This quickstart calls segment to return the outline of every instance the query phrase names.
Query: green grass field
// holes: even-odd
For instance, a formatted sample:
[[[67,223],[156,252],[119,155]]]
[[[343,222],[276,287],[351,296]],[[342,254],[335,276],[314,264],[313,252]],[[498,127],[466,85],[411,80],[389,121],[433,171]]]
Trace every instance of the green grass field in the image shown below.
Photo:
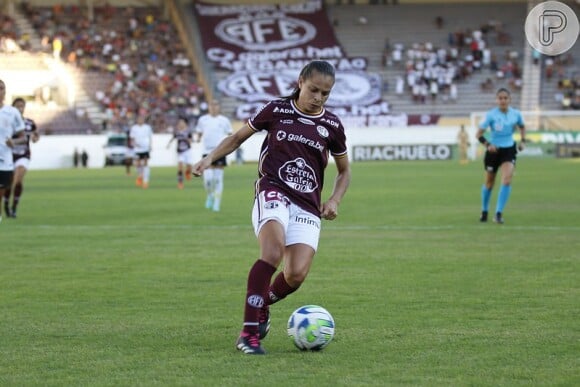
[[[479,198],[483,172],[480,162],[463,166],[455,162],[353,163],[353,180],[336,221],[324,223],[320,244],[309,278],[298,292],[272,308],[272,331],[264,343],[268,356],[245,356],[233,348],[241,326],[247,271],[258,256],[258,247],[250,221],[256,165],[234,166],[227,168],[222,213],[210,213],[203,206],[205,199],[200,180],[189,181],[184,191],[176,190],[175,168],[153,168],[150,189],[138,189],[122,169],[29,171],[18,219],[5,219],[0,225],[0,386],[127,386],[131,385],[188,386],[373,386],[396,385],[452,386],[580,385],[580,163],[569,160],[520,159],[512,195],[505,212],[506,225],[479,224]],[[321,304],[333,314],[337,326],[335,340],[321,353],[303,353],[295,349],[285,332],[289,313],[302,304]],[[335,170],[331,165],[326,187],[330,189]]]

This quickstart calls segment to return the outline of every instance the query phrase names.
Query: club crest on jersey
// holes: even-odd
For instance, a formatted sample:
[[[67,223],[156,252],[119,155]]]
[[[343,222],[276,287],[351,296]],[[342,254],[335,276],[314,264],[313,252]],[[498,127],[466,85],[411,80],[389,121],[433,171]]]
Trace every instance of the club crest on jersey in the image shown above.
[[[318,125],[317,128],[316,128],[321,137],[325,138],[329,136],[329,132],[328,131],[324,126]]]
[[[309,119],[301,117],[300,116],[297,120],[302,123],[309,125],[315,125],[315,123]]]
[[[285,131],[279,130],[276,135],[276,139],[279,141],[282,141],[286,139],[287,135]]]

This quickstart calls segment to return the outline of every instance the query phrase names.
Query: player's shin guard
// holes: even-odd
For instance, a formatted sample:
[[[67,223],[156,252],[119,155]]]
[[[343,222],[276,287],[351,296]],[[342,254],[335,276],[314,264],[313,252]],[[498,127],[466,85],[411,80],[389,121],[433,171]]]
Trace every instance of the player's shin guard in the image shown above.
[[[269,286],[272,275],[277,271],[275,267],[260,259],[254,263],[248,274],[246,300],[244,310],[244,326],[243,331],[249,334],[257,334],[260,308],[264,305],[265,299],[265,295]]]
[[[214,170],[213,183],[213,211],[220,211],[221,200],[223,189],[223,170],[219,169]]]
[[[270,287],[268,291],[268,296],[266,300],[265,300],[267,305],[273,304],[283,299],[297,290],[298,288],[291,287],[287,282],[282,271],[276,277]]]
[[[14,193],[12,205],[12,210],[15,211],[18,205],[23,192],[23,187],[22,183],[16,183],[14,187]]]

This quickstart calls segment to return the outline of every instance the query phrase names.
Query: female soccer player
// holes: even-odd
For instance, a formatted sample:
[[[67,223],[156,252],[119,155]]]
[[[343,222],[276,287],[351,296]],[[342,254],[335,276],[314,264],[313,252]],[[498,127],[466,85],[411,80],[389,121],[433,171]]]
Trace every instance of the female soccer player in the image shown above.
[[[509,106],[511,101],[510,92],[504,88],[500,88],[496,94],[497,107],[488,111],[476,134],[477,140],[487,148],[484,159],[485,181],[481,191],[482,209],[480,221],[487,222],[489,203],[498,169],[501,169],[502,179],[495,212],[494,221],[499,224],[504,224],[503,211],[511,192],[511,184],[516,161],[516,144],[513,137],[516,128],[520,129],[521,139],[518,149],[523,151],[525,144],[525,126],[520,111]],[[484,138],[484,133],[489,127],[491,134],[491,140]]]
[[[12,149],[15,145],[23,143],[25,136],[24,130],[25,128],[25,123],[20,112],[15,107],[4,104],[6,93],[6,85],[4,81],[0,79],[0,197],[3,197],[5,193],[11,186],[14,168]],[[0,210],[0,222],[2,219],[2,215]],[[10,216],[9,212],[5,215]]]
[[[14,169],[12,186],[7,188],[4,195],[4,209],[8,217],[16,218],[17,214],[17,210],[23,191],[23,186],[24,178],[29,167],[31,154],[30,140],[34,143],[39,140],[39,136],[35,122],[29,118],[25,118],[24,114],[26,103],[23,98],[16,98],[12,104],[20,113],[25,123],[25,135],[21,143],[15,143],[12,149]],[[10,199],[12,195],[12,204],[10,207]]]
[[[134,150],[136,157],[136,164],[137,174],[136,185],[145,189],[149,187],[150,173],[149,161],[153,134],[153,130],[150,125],[146,123],[146,112],[139,112],[137,118],[137,122],[131,127],[129,137],[130,137],[129,146]]]
[[[192,134],[188,129],[188,120],[184,117],[179,117],[176,127],[176,131],[168,142],[167,147],[168,149],[173,140],[177,140],[178,170],[177,176],[178,184],[178,189],[183,189],[184,178],[191,179],[192,155],[191,147],[192,139]]]
[[[197,141],[203,143],[203,154],[204,158],[208,154],[227,136],[232,133],[232,127],[229,120],[226,116],[221,114],[221,107],[218,100],[212,100],[209,105],[209,112],[201,116],[198,121],[196,127]],[[221,199],[223,193],[224,183],[224,170],[227,165],[227,161],[225,157],[214,160],[211,166],[204,170],[203,176],[204,186],[206,193],[206,198],[205,207],[216,212],[220,211]]]
[[[331,220],[337,217],[339,205],[349,185],[351,174],[343,125],[337,116],[328,111],[324,107],[335,81],[335,69],[326,61],[315,60],[309,63],[301,70],[296,88],[290,96],[271,101],[262,107],[242,128],[226,138],[212,151],[193,167],[193,175],[200,176],[213,161],[233,152],[254,133],[264,130],[267,134],[261,148],[252,217],[254,229],[260,245],[260,257],[249,270],[242,331],[236,342],[236,348],[246,354],[265,354],[260,342],[265,337],[269,329],[269,305],[281,300],[298,289],[307,276],[318,245],[321,223],[321,218]],[[320,200],[329,153],[334,157],[337,173],[332,193],[324,203]],[[285,263],[283,271],[270,281],[283,259]]]

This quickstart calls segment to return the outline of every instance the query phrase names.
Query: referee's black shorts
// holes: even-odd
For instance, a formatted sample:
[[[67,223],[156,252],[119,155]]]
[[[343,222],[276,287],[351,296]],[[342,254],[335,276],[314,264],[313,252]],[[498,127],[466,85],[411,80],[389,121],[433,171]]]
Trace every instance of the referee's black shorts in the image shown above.
[[[492,152],[486,151],[484,158],[484,167],[487,172],[497,173],[497,171],[504,162],[509,162],[515,165],[516,163],[517,154],[516,143],[509,147],[499,147],[496,152]]]

